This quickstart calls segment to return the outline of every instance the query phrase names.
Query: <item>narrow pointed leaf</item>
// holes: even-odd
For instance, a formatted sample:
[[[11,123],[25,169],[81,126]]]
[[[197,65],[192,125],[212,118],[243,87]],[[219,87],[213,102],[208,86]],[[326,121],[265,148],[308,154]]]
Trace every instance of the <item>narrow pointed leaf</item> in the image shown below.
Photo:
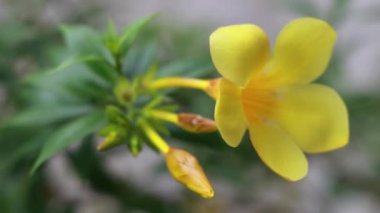
[[[50,106],[37,106],[24,111],[20,112],[11,119],[6,122],[8,126],[33,126],[38,125],[40,126],[50,124],[54,122],[61,121],[61,120],[73,117],[88,113],[94,109],[92,106],[86,105],[81,106],[59,105],[52,105]]]
[[[72,144],[82,139],[87,135],[92,133],[99,128],[105,123],[105,117],[102,112],[98,112],[80,118],[72,122],[67,124],[60,129],[55,132],[46,142],[43,147],[39,155],[32,168],[31,173],[32,174],[47,160],[58,152]]]

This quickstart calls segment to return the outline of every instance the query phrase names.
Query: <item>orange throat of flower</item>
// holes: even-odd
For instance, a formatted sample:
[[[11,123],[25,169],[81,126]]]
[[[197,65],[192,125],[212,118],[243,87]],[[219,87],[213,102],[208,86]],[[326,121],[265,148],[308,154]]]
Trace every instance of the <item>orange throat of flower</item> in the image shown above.
[[[254,76],[245,88],[241,90],[241,99],[244,112],[246,116],[247,122],[251,124],[259,124],[271,120],[272,115],[278,104],[278,95],[275,86],[269,82],[269,79],[263,78],[260,76]]]

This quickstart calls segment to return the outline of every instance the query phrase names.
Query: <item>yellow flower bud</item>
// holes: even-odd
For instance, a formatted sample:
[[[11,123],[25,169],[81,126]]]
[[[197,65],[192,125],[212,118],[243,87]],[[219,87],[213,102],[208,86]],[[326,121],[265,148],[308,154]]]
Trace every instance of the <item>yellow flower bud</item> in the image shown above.
[[[200,133],[205,133],[218,131],[215,122],[212,120],[201,116],[196,114],[186,113],[179,113],[178,116],[178,125],[182,127],[184,129],[191,132]]]
[[[211,198],[215,195],[212,187],[208,179],[198,161],[194,156],[187,152],[183,150],[173,148],[169,148],[171,149],[165,154],[166,162],[168,168],[172,176],[179,182],[187,186],[189,189],[205,198]]]
[[[109,149],[113,148],[123,143],[123,142],[120,137],[116,131],[111,131],[107,136],[103,142],[97,146],[97,150],[100,151],[105,151]]]

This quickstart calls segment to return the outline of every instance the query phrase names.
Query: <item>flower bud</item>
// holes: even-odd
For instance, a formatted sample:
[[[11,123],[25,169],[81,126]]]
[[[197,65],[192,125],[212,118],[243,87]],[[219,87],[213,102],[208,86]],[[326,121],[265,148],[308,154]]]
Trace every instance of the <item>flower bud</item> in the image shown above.
[[[108,105],[105,110],[107,118],[109,122],[118,124],[129,125],[129,122],[124,113],[117,107],[112,105]]]
[[[108,134],[102,143],[97,146],[97,150],[100,151],[105,151],[109,149],[113,148],[123,143],[123,137],[116,131],[112,131],[108,133]]]
[[[122,104],[126,104],[130,102],[132,100],[133,96],[133,91],[131,83],[128,80],[128,79],[120,77],[114,89],[114,93],[118,102]]]
[[[196,114],[186,113],[179,113],[178,116],[178,125],[185,129],[185,130],[196,133],[206,133],[218,131],[215,122],[212,120],[201,116]]]
[[[209,181],[202,168],[199,164],[197,159],[189,153],[183,150],[178,149],[170,148],[170,150],[165,154],[166,162],[168,168],[172,176],[179,182],[187,186],[189,189],[205,198],[211,198],[215,195],[212,187]]]
[[[136,156],[141,152],[142,146],[142,144],[138,135],[137,134],[133,134],[130,138],[128,143],[128,147],[131,153],[134,157],[138,157]]]

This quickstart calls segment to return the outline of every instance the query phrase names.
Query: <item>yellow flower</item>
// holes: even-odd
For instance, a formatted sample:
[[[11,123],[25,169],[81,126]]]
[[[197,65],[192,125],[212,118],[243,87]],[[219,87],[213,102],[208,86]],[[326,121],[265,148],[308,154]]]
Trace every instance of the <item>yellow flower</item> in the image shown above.
[[[329,24],[321,20],[313,18],[302,18],[290,21],[279,34],[274,47],[273,53],[270,53],[268,38],[261,28],[255,25],[246,24],[221,27],[210,35],[210,47],[212,59],[218,71],[223,77],[219,83],[220,90],[215,109],[215,116],[216,124],[223,138],[227,144],[233,147],[238,146],[246,130],[249,129],[251,142],[263,162],[276,173],[288,180],[295,181],[304,177],[308,170],[308,163],[304,153],[317,153],[329,151],[339,148],[347,144],[349,135],[348,113],[344,103],[336,91],[329,87],[318,84],[312,82],[323,73],[329,61],[336,38],[336,33]]]

